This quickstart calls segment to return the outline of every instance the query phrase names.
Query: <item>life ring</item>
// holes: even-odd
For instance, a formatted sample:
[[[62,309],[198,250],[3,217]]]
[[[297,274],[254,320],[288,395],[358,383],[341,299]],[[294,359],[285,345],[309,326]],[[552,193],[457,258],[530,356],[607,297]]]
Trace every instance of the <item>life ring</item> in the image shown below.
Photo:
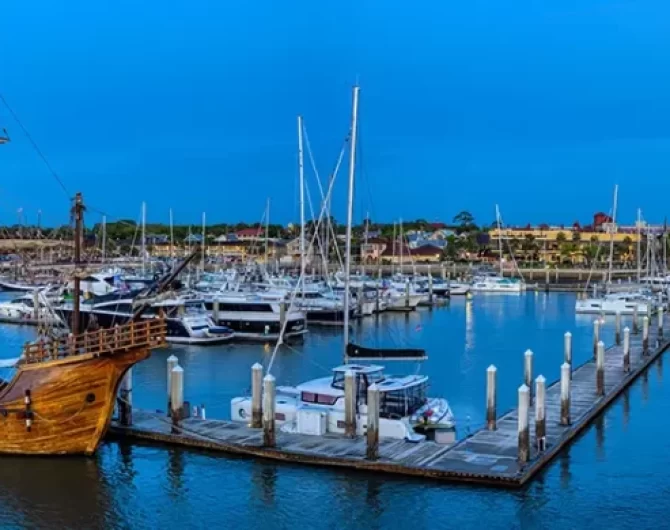
[[[246,413],[244,409],[242,408],[240,408],[238,412],[240,418],[245,419],[246,417]]]

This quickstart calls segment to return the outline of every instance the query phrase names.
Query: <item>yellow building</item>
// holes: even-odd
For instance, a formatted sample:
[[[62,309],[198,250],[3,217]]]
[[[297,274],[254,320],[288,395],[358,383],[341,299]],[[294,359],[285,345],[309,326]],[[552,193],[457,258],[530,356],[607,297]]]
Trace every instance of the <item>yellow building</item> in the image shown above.
[[[628,229],[618,230],[611,235],[609,225],[605,225],[603,231],[585,230],[575,227],[562,228],[558,227],[536,227],[492,229],[489,233],[491,249],[498,251],[498,239],[502,240],[503,254],[508,257],[512,253],[516,260],[544,262],[548,264],[563,263],[576,264],[589,264],[595,261],[607,261],[609,254],[609,244],[613,240],[615,257],[616,261],[632,261],[635,257],[636,246],[638,239],[637,231]]]

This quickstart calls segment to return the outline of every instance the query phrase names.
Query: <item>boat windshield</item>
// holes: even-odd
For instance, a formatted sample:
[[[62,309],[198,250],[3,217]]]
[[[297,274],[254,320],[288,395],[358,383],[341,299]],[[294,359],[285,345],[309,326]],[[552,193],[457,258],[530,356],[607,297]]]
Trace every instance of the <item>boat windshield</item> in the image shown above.
[[[396,419],[412,415],[419,409],[425,405],[426,399],[427,384],[425,383],[406,388],[383,393],[383,383],[380,395],[380,416],[391,419]]]
[[[383,381],[384,377],[382,370],[365,373],[356,373],[356,385],[361,391],[366,392],[369,385]],[[333,376],[332,387],[340,389],[344,389],[344,381],[345,371],[335,371]]]

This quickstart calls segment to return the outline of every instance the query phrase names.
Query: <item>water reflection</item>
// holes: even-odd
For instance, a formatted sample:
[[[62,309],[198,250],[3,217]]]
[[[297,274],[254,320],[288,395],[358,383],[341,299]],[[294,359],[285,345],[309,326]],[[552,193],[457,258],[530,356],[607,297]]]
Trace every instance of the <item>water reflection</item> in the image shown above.
[[[597,459],[602,461],[605,460],[605,415],[601,414],[596,418],[595,423],[595,431],[596,451],[596,455]]]
[[[623,391],[623,425],[624,431],[627,430],[628,425],[630,420],[630,389],[628,388]]]
[[[255,496],[262,500],[263,504],[270,506],[274,504],[276,499],[277,479],[277,466],[273,463],[259,462],[255,462],[252,467],[252,483],[256,491]]]
[[[648,370],[645,370],[642,374],[641,378],[642,380],[641,389],[642,387],[642,396],[643,402],[647,402],[649,398],[649,374]]]
[[[177,498],[181,496],[184,492],[184,486],[185,456],[183,451],[179,449],[168,449],[168,454],[167,477],[169,482],[170,488],[169,492],[172,497]]]
[[[663,378],[663,360],[664,354],[660,355],[662,356],[659,356],[656,362],[656,367],[657,381],[662,384]]]

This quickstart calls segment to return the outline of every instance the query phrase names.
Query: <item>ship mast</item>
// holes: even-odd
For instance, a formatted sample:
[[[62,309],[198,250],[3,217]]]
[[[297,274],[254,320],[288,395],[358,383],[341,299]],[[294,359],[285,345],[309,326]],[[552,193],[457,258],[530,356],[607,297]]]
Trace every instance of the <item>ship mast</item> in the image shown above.
[[[73,280],[74,284],[72,323],[72,332],[75,337],[80,333],[80,285],[79,266],[81,262],[81,248],[83,237],[83,216],[84,208],[82,194],[77,192],[75,198],[75,203],[73,209],[73,213],[75,222],[74,237],[74,259],[75,271]]]
[[[349,174],[347,212],[346,241],[345,269],[344,286],[344,351],[345,363],[347,359],[346,351],[349,340],[349,319],[350,295],[351,244],[353,215],[354,181],[355,169],[358,109],[359,87],[354,85],[353,92],[353,101],[351,131],[351,136]]]

